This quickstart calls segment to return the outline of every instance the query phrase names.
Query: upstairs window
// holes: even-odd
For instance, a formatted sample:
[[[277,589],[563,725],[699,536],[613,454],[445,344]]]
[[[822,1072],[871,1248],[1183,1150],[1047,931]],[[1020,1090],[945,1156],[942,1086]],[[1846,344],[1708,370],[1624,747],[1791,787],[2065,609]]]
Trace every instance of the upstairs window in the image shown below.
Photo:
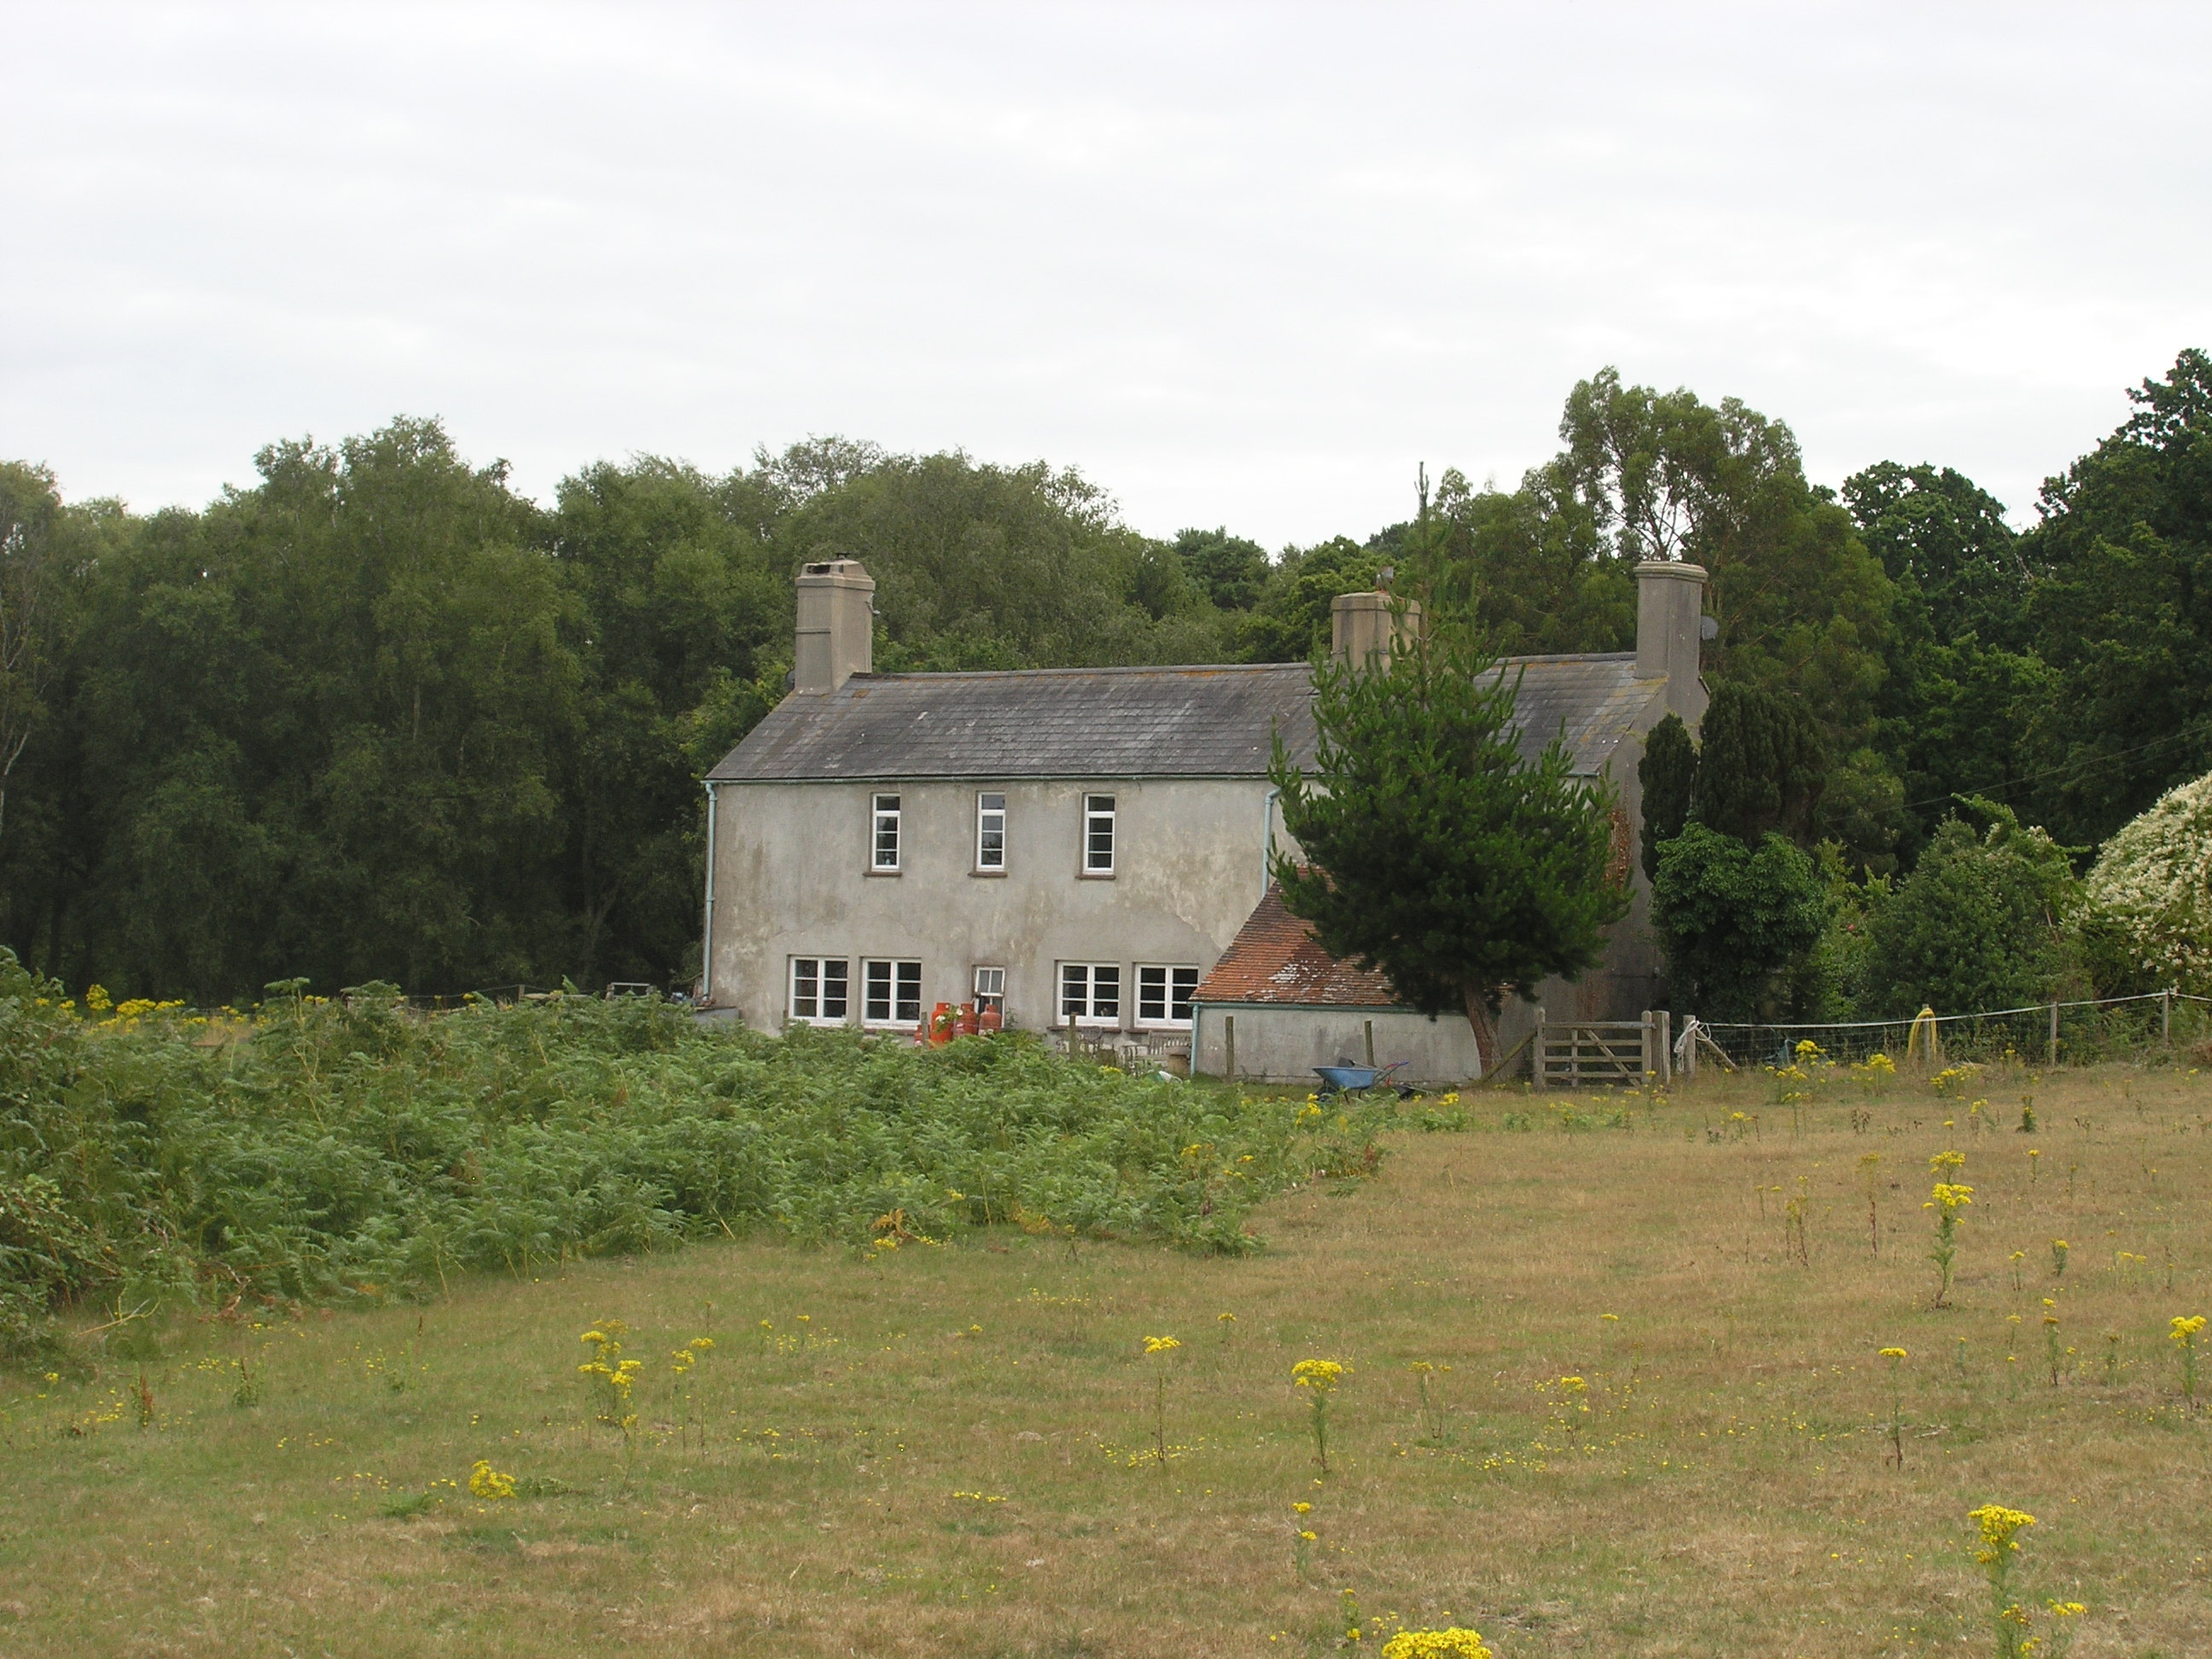
[[[977,796],[977,815],[975,868],[980,871],[1003,871],[1006,864],[1006,800],[1004,793],[983,793]]]
[[[1066,1023],[1118,1025],[1121,1016],[1121,969],[1120,965],[1068,963],[1060,964],[1060,1017]]]
[[[881,872],[897,872],[901,866],[901,797],[896,794],[878,794],[873,797],[871,869]]]
[[[864,995],[863,1018],[869,1024],[910,1026],[918,1025],[921,1018],[921,963],[917,960],[869,959],[863,962]]]
[[[819,1024],[841,1024],[848,1016],[848,960],[796,957],[792,958],[789,1012],[792,1020]]]
[[[1137,969],[1137,1016],[1139,1025],[1188,1025],[1192,1018],[1192,1000],[1200,976],[1196,966],[1139,965]]]
[[[1088,794],[1085,795],[1083,872],[1087,875],[1112,875],[1115,869],[1116,843],[1116,798],[1109,794]]]

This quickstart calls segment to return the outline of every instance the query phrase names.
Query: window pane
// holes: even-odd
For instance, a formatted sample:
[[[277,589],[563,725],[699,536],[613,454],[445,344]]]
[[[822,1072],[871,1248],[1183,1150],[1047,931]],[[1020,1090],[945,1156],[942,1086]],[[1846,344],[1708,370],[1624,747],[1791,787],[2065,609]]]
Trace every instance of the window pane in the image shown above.
[[[1064,964],[1062,969],[1061,1014],[1065,1019],[1086,1017],[1089,1012],[1088,992],[1089,969],[1082,964]]]
[[[1115,797],[1110,795],[1085,796],[1085,868],[1090,871],[1111,872],[1115,865]]]
[[[1001,967],[978,967],[975,971],[975,992],[978,997],[999,998],[1003,996],[1006,970]]]
[[[1121,970],[1118,965],[1095,965],[1092,969],[1092,1016],[1099,1019],[1119,1018],[1120,1011]]]
[[[807,958],[794,958],[793,965],[793,981],[791,1004],[792,1016],[796,1018],[810,1019],[818,1017],[818,960]]]
[[[864,963],[864,1019],[874,1023],[889,1023],[892,1018],[892,964],[887,961],[869,960]]]
[[[848,1017],[848,963],[844,959],[830,959],[823,963],[822,1018],[842,1021]]]
[[[1138,970],[1138,1017],[1140,1021],[1159,1021],[1167,1018],[1167,969],[1158,967],[1139,967]]]
[[[1002,793],[984,793],[978,796],[978,833],[977,865],[979,868],[994,869],[1005,866],[1006,798]]]
[[[920,962],[901,962],[896,964],[896,994],[895,1020],[902,1023],[918,1023],[921,1017],[921,972]]]
[[[873,866],[878,868],[897,868],[900,861],[899,839],[901,797],[897,795],[878,795],[874,798],[873,836]]]
[[[1181,967],[1172,969],[1172,994],[1169,1017],[1175,1021],[1188,1022],[1193,1018],[1193,1000],[1200,975],[1196,967]]]

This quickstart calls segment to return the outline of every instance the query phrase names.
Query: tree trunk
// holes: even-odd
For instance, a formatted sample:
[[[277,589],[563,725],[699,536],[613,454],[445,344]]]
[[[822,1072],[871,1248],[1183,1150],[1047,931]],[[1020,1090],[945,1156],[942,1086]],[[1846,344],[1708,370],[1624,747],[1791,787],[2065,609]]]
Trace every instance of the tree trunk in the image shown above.
[[[1485,1081],[1490,1078],[1498,1061],[1499,1042],[1497,1018],[1491,1007],[1488,988],[1468,984],[1463,989],[1466,1014],[1476,1041]]]

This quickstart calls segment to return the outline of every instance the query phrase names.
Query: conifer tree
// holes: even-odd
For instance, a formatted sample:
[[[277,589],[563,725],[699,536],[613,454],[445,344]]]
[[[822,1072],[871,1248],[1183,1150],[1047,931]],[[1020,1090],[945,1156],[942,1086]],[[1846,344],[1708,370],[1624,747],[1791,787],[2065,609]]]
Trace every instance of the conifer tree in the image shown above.
[[[1308,920],[1325,950],[1386,974],[1402,1001],[1431,1016],[1462,1011],[1473,1029],[1486,1073],[1498,1060],[1498,1015],[1508,991],[1530,999],[1546,977],[1577,975],[1598,961],[1606,927],[1626,911],[1625,854],[1615,861],[1615,796],[1604,785],[1571,775],[1567,750],[1556,739],[1532,761],[1520,751],[1514,720],[1518,679],[1464,642],[1419,641],[1381,669],[1331,664],[1316,670],[1314,710],[1319,744],[1310,769],[1299,769],[1278,739],[1270,778],[1280,792],[1285,826],[1309,863],[1277,853],[1271,870],[1291,912]]]

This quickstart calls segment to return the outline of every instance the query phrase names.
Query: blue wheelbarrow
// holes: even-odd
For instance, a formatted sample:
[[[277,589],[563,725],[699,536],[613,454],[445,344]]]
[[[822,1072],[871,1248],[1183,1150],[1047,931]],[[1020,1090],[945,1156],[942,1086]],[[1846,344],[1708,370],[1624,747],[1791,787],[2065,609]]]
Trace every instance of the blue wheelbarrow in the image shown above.
[[[1348,1064],[1317,1066],[1312,1069],[1324,1080],[1320,1093],[1324,1097],[1334,1094],[1363,1092],[1377,1086],[1395,1088],[1402,1098],[1411,1096],[1416,1091],[1390,1082],[1391,1075],[1402,1068],[1407,1062],[1399,1061],[1380,1067],[1354,1066]]]

